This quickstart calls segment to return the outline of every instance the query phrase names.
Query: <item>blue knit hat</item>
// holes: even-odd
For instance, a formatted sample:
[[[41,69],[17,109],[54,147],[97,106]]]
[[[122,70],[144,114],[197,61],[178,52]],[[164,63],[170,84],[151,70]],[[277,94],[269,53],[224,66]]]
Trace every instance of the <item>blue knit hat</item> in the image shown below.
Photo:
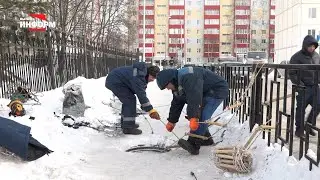
[[[169,82],[171,82],[175,79],[177,79],[177,70],[175,69],[167,69],[160,71],[158,74],[156,80],[157,78],[157,83],[158,87],[162,90],[167,86]]]

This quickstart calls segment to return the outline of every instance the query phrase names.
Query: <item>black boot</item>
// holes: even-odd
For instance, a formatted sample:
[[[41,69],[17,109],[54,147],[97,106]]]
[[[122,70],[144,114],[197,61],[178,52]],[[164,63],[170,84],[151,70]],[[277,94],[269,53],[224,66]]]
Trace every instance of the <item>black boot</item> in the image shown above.
[[[139,128],[139,124],[135,123],[134,128],[137,128],[135,129]]]
[[[135,128],[124,128],[122,129],[124,134],[139,135],[143,132],[139,129]]]
[[[316,136],[316,134],[314,130],[310,128],[309,127],[310,131],[309,134],[312,136]],[[305,125],[305,127],[306,127],[306,126]],[[306,131],[306,128],[305,129]]]
[[[204,136],[210,138],[206,140],[201,140],[202,142],[201,141],[201,146],[209,146],[214,144],[214,142],[208,129],[205,134],[204,135]]]
[[[194,155],[198,155],[199,153],[200,145],[201,143],[197,138],[189,137],[188,140],[181,139],[178,141],[178,145],[182,148],[187,151],[191,154]]]

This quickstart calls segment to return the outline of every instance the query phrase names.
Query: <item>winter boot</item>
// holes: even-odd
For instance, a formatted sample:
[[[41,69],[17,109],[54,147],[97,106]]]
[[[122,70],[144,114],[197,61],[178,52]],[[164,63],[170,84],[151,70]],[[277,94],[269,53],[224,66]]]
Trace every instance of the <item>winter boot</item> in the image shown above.
[[[138,127],[139,129],[139,124],[135,123],[133,128],[137,129]]]
[[[143,132],[139,129],[135,128],[124,128],[122,129],[124,134],[139,135]]]
[[[188,140],[181,139],[178,141],[178,145],[182,148],[187,151],[191,154],[194,155],[198,155],[199,153],[200,146],[201,142],[200,143],[199,139],[193,137],[189,137]]]
[[[205,134],[204,135],[204,136],[210,138],[206,140],[202,140],[201,146],[209,146],[214,144],[214,142],[208,129]]]
[[[309,134],[312,136],[316,136],[316,134],[314,130],[310,128],[310,130]],[[305,125],[305,127],[306,127],[306,126]],[[305,129],[306,131],[306,128]]]

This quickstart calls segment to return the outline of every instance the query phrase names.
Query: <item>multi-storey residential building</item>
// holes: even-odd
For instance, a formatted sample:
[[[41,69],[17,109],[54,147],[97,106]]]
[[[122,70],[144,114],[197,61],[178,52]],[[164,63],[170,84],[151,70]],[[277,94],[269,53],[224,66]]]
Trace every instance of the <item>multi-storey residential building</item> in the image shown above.
[[[293,0],[286,1],[276,1],[276,6],[277,6],[275,18],[276,20],[276,28],[275,37],[276,35],[275,44],[275,62],[279,63],[282,61],[286,61],[290,60],[291,56],[302,48],[302,43],[305,36],[309,34],[317,38],[320,34],[320,1],[318,0],[299,1]],[[316,50],[319,52],[320,50]]]
[[[220,57],[241,56],[245,55],[248,51],[264,51],[269,54],[269,57],[273,58],[274,18],[274,0],[170,0],[166,1],[160,0],[146,0],[146,27],[145,53],[146,61],[157,60],[168,60],[173,59],[183,63],[202,63],[211,62]],[[140,42],[139,47],[141,52],[143,52],[143,0],[139,0],[140,3],[139,8],[140,14],[139,18],[140,24],[139,38]]]

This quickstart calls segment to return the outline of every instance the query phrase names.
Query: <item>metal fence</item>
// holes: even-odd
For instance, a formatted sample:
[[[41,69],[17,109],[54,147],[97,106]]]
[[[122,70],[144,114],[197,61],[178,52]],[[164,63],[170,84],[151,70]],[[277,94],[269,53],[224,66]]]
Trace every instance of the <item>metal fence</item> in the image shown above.
[[[50,30],[43,32],[31,33],[27,31],[8,30],[0,27],[0,71],[1,93],[1,97],[8,97],[8,91],[18,86],[27,87],[34,91],[44,91],[56,88],[62,85],[68,81],[82,75],[87,78],[97,78],[106,75],[112,69],[119,66],[130,65],[138,60],[139,55],[138,52],[128,52],[126,51],[104,46],[103,42],[94,42],[84,37],[67,34],[63,32]]]
[[[303,156],[311,162],[309,168],[311,171],[313,165],[318,166],[320,161],[320,130],[317,126],[316,113],[311,113],[312,117],[312,122],[301,123],[301,127],[305,129],[305,136],[299,138],[295,136],[296,95],[298,91],[303,95],[302,106],[306,106],[305,99],[308,88],[312,88],[313,98],[311,105],[314,110],[320,110],[319,100],[320,98],[318,81],[320,82],[319,76],[320,72],[320,65],[307,65],[277,64],[231,64],[218,64],[205,67],[225,77],[229,84],[229,97],[224,101],[224,106],[233,105],[239,100],[242,104],[239,109],[231,111],[238,114],[240,124],[248,120],[250,125],[250,132],[256,124],[260,125],[264,124],[272,127],[270,130],[264,131],[262,137],[267,139],[268,147],[272,143],[278,143],[282,146],[289,148],[289,156],[297,156],[300,160]],[[306,71],[313,73],[313,87],[292,84],[289,78],[289,71],[296,71],[298,75],[298,81],[301,81],[301,72]],[[310,136],[311,129],[316,132],[316,136]],[[315,152],[315,157],[309,151]],[[304,119],[304,113],[302,113],[301,118]],[[306,115],[308,115],[308,108],[306,109]]]

